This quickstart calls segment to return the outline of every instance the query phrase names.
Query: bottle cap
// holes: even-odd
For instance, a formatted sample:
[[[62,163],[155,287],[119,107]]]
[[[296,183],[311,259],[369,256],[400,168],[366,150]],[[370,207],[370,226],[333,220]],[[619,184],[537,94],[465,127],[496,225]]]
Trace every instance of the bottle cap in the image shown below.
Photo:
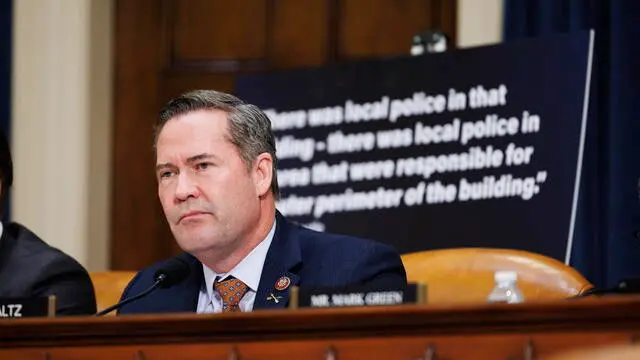
[[[517,281],[518,276],[516,271],[504,270],[500,271],[496,271],[494,274],[494,278],[495,282],[500,283],[509,282],[513,282]]]

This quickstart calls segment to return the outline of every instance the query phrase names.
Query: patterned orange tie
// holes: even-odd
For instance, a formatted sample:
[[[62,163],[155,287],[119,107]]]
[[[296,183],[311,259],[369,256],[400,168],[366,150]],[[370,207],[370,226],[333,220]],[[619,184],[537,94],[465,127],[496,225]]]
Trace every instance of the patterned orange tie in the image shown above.
[[[247,285],[241,281],[233,277],[229,277],[228,279],[220,282],[216,281],[214,284],[214,288],[220,296],[223,302],[222,312],[240,312],[239,303],[248,290],[249,289]]]

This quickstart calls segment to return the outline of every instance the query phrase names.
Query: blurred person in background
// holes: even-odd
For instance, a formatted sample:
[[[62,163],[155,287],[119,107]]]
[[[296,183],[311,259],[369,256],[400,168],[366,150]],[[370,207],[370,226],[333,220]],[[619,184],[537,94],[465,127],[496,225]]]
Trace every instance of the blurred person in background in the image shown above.
[[[50,246],[24,226],[15,222],[7,222],[3,220],[0,225],[0,298],[26,298],[45,297],[54,294],[57,304],[56,315],[90,315],[96,313],[96,303],[94,289],[88,273],[76,260],[59,250]],[[12,185],[13,177],[13,165],[9,145],[4,133],[0,132],[0,203],[2,205]],[[4,218],[5,211],[0,206],[0,212]]]

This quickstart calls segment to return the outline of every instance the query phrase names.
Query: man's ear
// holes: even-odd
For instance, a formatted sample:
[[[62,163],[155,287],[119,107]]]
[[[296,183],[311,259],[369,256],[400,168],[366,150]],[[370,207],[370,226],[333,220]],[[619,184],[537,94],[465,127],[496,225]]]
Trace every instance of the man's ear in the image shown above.
[[[270,153],[261,153],[256,159],[254,163],[254,184],[256,188],[256,191],[259,197],[262,197],[267,194],[270,190],[273,177],[273,159]]]

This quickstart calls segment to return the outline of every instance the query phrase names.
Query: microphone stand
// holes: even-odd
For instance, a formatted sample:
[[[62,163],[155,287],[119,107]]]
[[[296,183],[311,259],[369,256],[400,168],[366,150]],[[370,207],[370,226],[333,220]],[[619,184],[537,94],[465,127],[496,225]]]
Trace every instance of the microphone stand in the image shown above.
[[[93,316],[102,316],[107,314],[131,302],[143,297],[147,295],[160,286],[167,277],[165,274],[160,274],[157,278],[154,284],[146,290],[139,294],[132,297],[126,299],[99,312]]]

